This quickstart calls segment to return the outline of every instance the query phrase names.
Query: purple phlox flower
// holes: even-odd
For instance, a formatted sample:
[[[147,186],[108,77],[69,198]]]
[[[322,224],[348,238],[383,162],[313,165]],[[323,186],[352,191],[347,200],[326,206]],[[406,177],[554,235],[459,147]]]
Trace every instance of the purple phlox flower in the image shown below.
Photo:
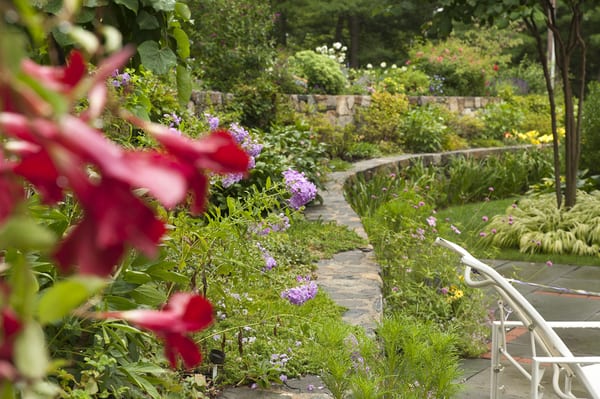
[[[117,88],[121,87],[126,86],[130,83],[131,79],[131,77],[129,73],[125,72],[121,74],[117,68],[113,72],[112,76],[113,78],[111,82],[112,86]]]
[[[488,216],[482,216],[482,220],[483,222],[487,222],[489,220]]]
[[[456,226],[452,225],[449,227],[457,234],[461,234],[461,232]]]
[[[250,230],[251,232],[260,236],[264,236],[269,234],[272,232],[282,232],[287,230],[290,226],[290,220],[285,214],[281,213],[273,219],[271,216],[268,220],[264,220],[253,226]]]
[[[178,116],[174,111],[173,113],[169,114],[164,114],[163,117],[170,121],[169,127],[176,127],[180,125],[182,121],[182,118]]]
[[[313,391],[315,388],[316,387],[312,384],[310,384],[307,386],[307,390],[309,391]]]
[[[209,125],[209,129],[212,131],[218,129],[219,125],[220,122],[219,117],[211,115],[212,114],[206,113],[204,115]]]
[[[443,287],[440,289],[440,293],[443,295],[447,295],[449,291],[449,288],[447,287]]]
[[[263,271],[269,271],[273,269],[273,268],[277,266],[277,262],[276,261],[266,248],[264,248],[261,244],[257,242],[256,244],[260,251],[261,251],[263,259],[265,263],[265,268],[264,266]]]
[[[305,177],[304,173],[296,171],[292,169],[282,172],[285,183],[288,190],[291,194],[289,201],[290,206],[294,209],[297,210],[311,201],[316,197],[317,191],[316,186]]]
[[[425,238],[425,230],[421,228],[417,228],[415,234],[412,234],[412,237],[420,240],[424,240]]]
[[[425,205],[425,202],[424,201],[420,201],[418,204],[418,207],[421,207]]]
[[[482,231],[482,232],[479,233],[479,236],[482,237],[486,237],[487,235],[487,233]]]
[[[249,135],[249,132],[237,123],[230,123],[230,127],[229,131],[236,141],[240,145],[244,143]]]
[[[237,123],[231,123],[230,126],[229,132],[239,145],[246,151],[249,156],[248,170],[254,168],[256,164],[256,157],[258,157],[262,151],[263,145],[259,143],[252,137],[251,137],[249,132]],[[222,185],[226,188],[243,179],[244,175],[243,173],[237,173],[233,174],[227,174],[222,179]],[[216,124],[215,130],[218,127],[218,118],[214,122],[214,117],[210,116],[210,114],[205,114],[213,131],[212,126]]]
[[[496,234],[497,231],[494,227],[492,230],[491,228],[491,233],[494,234]]]
[[[494,187],[491,187],[491,186],[487,189],[491,192],[495,191],[494,190]]]
[[[437,219],[433,216],[431,216],[426,219],[430,227],[435,227],[436,225]]]
[[[221,183],[224,188],[227,188],[240,181],[243,179],[244,175],[243,173],[230,173],[222,177]]]
[[[285,353],[280,353],[282,354],[272,354],[270,359],[270,363],[275,366],[282,367],[284,367],[289,360],[289,356]]]
[[[550,267],[553,266],[553,262],[551,260],[547,260],[549,261],[546,261],[546,266]]]
[[[250,389],[254,390],[258,388],[258,387],[257,383],[253,383],[250,385]]]
[[[285,374],[281,374],[283,375],[279,375],[281,376],[279,377],[282,382],[285,383],[288,379],[288,378]]]
[[[318,290],[318,287],[316,283],[312,281],[307,282],[307,283],[285,290],[281,293],[281,297],[288,300],[291,304],[296,305],[302,305],[307,301],[314,298],[317,294]]]

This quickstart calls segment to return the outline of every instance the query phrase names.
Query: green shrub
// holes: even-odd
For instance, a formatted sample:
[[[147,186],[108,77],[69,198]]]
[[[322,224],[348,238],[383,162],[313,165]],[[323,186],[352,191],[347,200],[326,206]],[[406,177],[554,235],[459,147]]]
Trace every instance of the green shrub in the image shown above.
[[[298,76],[307,80],[308,91],[312,93],[341,94],[348,82],[341,70],[339,64],[334,60],[323,54],[319,54],[311,50],[306,50],[295,53],[293,57],[290,57],[289,62],[292,71]]]
[[[402,146],[407,152],[420,153],[425,153],[438,152],[442,149],[448,133],[444,118],[444,111],[437,106],[433,105],[424,105],[426,106],[416,107],[408,112],[402,122],[401,129],[401,140]]]
[[[375,84],[375,89],[378,91],[384,91],[393,94],[424,95],[429,93],[430,78],[426,73],[413,66],[405,66],[398,68],[393,68],[385,69],[382,73],[378,74],[378,78]]]
[[[505,82],[512,85],[517,93],[522,94],[538,94],[542,95],[546,94],[546,85],[540,62],[529,60],[526,56],[518,65],[501,72],[500,82]]]
[[[593,82],[588,85],[588,92],[584,103],[582,124],[581,163],[582,168],[588,169],[591,174],[596,174],[600,173],[600,83]]]
[[[360,108],[357,115],[358,133],[366,141],[372,143],[378,143],[381,141],[389,141],[398,143],[400,138],[400,133],[399,129],[402,123],[402,118],[409,109],[409,105],[407,97],[401,94],[393,94],[386,92],[375,92],[371,97],[371,103],[368,107]]]
[[[525,119],[525,112],[520,106],[511,102],[504,101],[499,103],[492,103],[487,105],[481,112],[481,117],[485,124],[486,130],[485,139],[502,140],[507,137],[510,137],[515,131],[519,131],[521,129],[521,125]]]
[[[260,77],[254,80],[238,84],[233,88],[234,102],[228,106],[240,115],[240,123],[245,126],[252,128],[268,129],[277,116],[278,103],[281,99],[278,94],[278,87],[268,79],[264,77]]]
[[[470,142],[470,141],[484,136],[485,132],[485,125],[483,120],[473,115],[460,115],[456,113],[451,113],[447,119],[446,117],[446,123],[451,131]]]

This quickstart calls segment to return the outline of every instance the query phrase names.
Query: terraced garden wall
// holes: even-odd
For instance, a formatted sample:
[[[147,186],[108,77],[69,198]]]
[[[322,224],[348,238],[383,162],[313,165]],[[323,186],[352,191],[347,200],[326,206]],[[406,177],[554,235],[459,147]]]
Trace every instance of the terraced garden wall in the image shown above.
[[[357,109],[370,106],[371,100],[369,95],[289,95],[290,100],[296,112],[309,113],[324,113],[333,125],[344,126],[352,122]],[[445,106],[451,111],[463,114],[471,114],[491,103],[501,101],[497,98],[491,97],[449,97],[427,96],[408,97],[410,103],[416,105],[423,105],[429,103],[435,103]],[[200,115],[206,108],[212,106],[217,108],[225,105],[234,99],[233,94],[210,91],[196,91],[192,93],[190,106]]]

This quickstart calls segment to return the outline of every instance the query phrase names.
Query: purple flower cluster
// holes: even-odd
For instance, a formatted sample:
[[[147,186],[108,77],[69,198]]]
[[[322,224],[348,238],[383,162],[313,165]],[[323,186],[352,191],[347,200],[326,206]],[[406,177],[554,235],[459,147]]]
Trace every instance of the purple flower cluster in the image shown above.
[[[261,251],[263,259],[265,262],[265,266],[262,271],[269,271],[273,269],[273,268],[277,266],[277,262],[276,261],[266,248],[264,248],[261,244],[257,242],[256,244],[260,251]]]
[[[118,69],[115,69],[112,75],[113,80],[112,78],[111,84],[113,87],[118,88],[125,86],[126,86],[130,83],[131,79],[131,77],[129,73],[125,72],[121,74]]]
[[[205,116],[209,125],[209,129],[212,131],[218,129],[220,123],[220,119],[216,116],[214,116],[208,113],[204,113]]]
[[[277,218],[277,220],[273,221],[265,220],[267,221],[262,221],[255,226],[251,228],[252,232],[260,236],[264,236],[269,234],[273,232],[281,232],[287,230],[290,226],[290,221],[288,217],[282,213]]]
[[[229,131],[237,143],[246,151],[250,158],[249,165],[249,169],[253,169],[256,163],[255,159],[259,156],[263,148],[263,145],[259,143],[251,136],[249,132],[237,123],[231,123],[230,126]],[[222,183],[223,187],[227,188],[243,179],[244,175],[243,173],[235,173],[233,174],[228,174],[222,178]],[[205,113],[210,129],[215,131],[219,126],[219,118],[215,116]]]
[[[182,133],[179,129],[179,127],[182,121],[182,118],[178,116],[174,111],[173,113],[169,114],[164,114],[163,116],[165,119],[169,124],[169,129],[176,134],[181,135]]]
[[[302,305],[307,301],[314,298],[317,294],[318,290],[318,286],[314,281],[310,281],[310,277],[306,277],[298,276],[297,281],[302,283],[302,282],[306,283],[293,288],[287,289],[281,293],[281,297],[288,300],[291,304],[296,305]]]
[[[283,175],[287,189],[291,194],[289,201],[290,206],[294,209],[297,210],[311,201],[316,197],[317,191],[316,186],[305,177],[304,173],[289,169],[283,172]]]

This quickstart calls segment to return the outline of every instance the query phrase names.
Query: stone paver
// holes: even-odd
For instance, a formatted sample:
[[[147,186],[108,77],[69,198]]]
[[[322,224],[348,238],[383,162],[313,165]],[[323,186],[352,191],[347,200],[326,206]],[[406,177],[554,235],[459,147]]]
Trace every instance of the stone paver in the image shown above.
[[[371,247],[336,254],[332,259],[320,261],[317,268],[318,283],[336,302],[347,309],[343,316],[344,320],[350,324],[364,327],[371,335],[382,316],[381,281],[378,268]],[[359,218],[344,199],[343,185],[347,178],[359,172],[367,173],[381,167],[406,163],[411,155],[398,156],[358,162],[348,171],[332,173],[326,191],[320,193],[323,199],[323,204],[306,209],[306,218],[313,220],[336,221],[351,228],[362,237],[367,237]],[[600,292],[600,268],[563,265],[551,266],[522,262],[490,261],[492,265],[503,275],[527,282]],[[516,287],[527,297],[547,320],[600,320],[600,297],[590,297],[578,295],[560,295],[556,292],[522,284]],[[324,387],[322,381],[317,376],[308,376],[301,379],[288,381],[288,387],[278,387],[265,391],[245,387],[225,389],[220,399],[331,399],[331,394],[324,389],[308,390],[307,386]],[[462,366],[464,374],[461,391],[456,399],[478,399],[489,398],[490,359],[463,359]],[[570,330],[559,334],[576,354],[599,354],[600,330],[592,331]],[[514,368],[507,366],[502,373],[502,381],[505,386],[503,399],[529,399],[529,383]],[[517,352],[526,348],[528,334],[522,334],[512,341]],[[441,155],[426,154],[430,162],[439,162]],[[557,398],[551,392],[546,392],[543,398],[552,399]],[[546,373],[545,379],[549,379],[550,373]]]

